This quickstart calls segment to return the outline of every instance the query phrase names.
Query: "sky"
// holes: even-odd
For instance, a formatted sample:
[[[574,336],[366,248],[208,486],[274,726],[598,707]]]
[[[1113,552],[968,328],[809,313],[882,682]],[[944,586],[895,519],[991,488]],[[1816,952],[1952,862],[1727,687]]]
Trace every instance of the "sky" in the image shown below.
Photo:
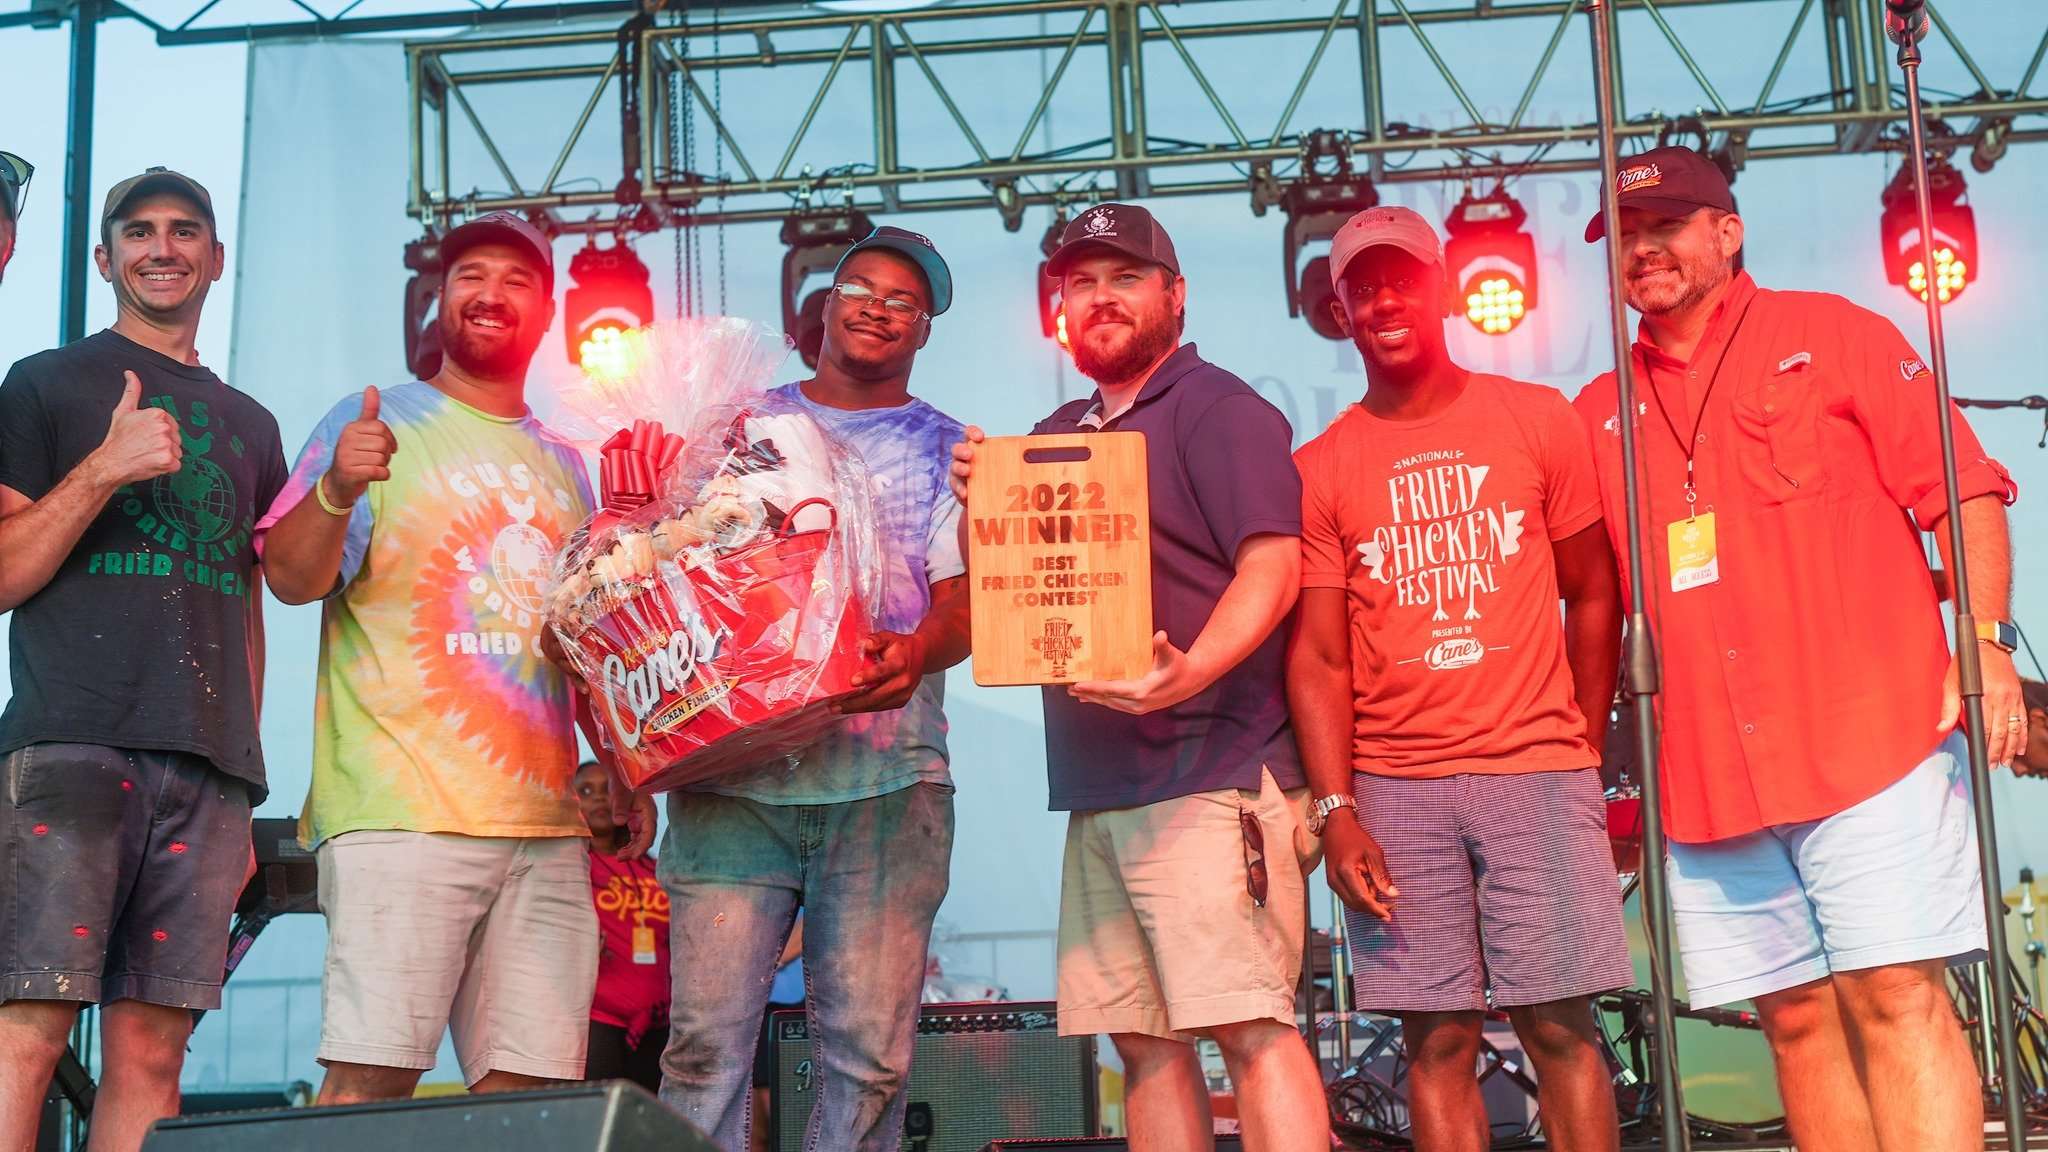
[[[403,100],[390,45],[261,49],[221,47],[161,49],[134,23],[110,22],[102,30],[92,209],[114,181],[157,163],[179,168],[212,189],[231,269],[210,300],[198,342],[201,359],[273,408],[291,451],[333,401],[398,376],[399,245],[418,229],[403,218]],[[1354,351],[1313,338],[1280,304],[1278,213],[1256,220],[1239,194],[1161,203],[1190,275],[1189,331],[1209,358],[1236,371],[1282,408],[1301,438],[1314,434],[1364,386]],[[1038,337],[1029,275],[1047,213],[1034,209],[1020,233],[1004,234],[991,211],[912,217],[953,260],[961,300],[937,328],[912,386],[949,412],[997,431],[1017,431],[1079,388],[1057,352]],[[999,859],[978,858],[965,831],[944,918],[964,932],[1049,928],[1057,894],[1058,821],[1046,814],[1035,695],[974,689],[960,669],[948,689],[956,736],[961,826],[1004,848]],[[1868,156],[1753,164],[1735,187],[1751,229],[1749,267],[1766,286],[1842,292],[1890,317],[1920,347],[1926,341],[1916,302],[1883,282],[1877,259],[1877,197],[1895,161]],[[2048,264],[2037,190],[2048,183],[2048,148],[2019,144],[1991,176],[1969,175],[1986,251],[1978,282],[1948,316],[1957,394],[2012,397],[2047,391],[2048,327],[2040,324],[2030,270]],[[37,163],[16,258],[0,288],[0,363],[51,345],[57,330],[67,36],[62,32],[0,30],[0,145]],[[1493,342],[1461,329],[1452,344],[1465,363],[1574,390],[1611,362],[1597,255],[1575,235],[1594,202],[1590,177],[1544,175],[1515,185],[1535,221],[1546,280],[1545,304],[1515,337]],[[307,1074],[307,1029],[317,1030],[318,918],[287,917],[272,927],[236,980],[241,1008],[196,1041],[189,1083],[236,1083]],[[264,728],[275,789],[263,815],[291,815],[304,795],[316,614],[269,605],[273,650]],[[773,226],[731,228],[731,312],[772,320],[778,303]],[[2019,570],[2016,617],[2048,642],[2048,551],[2032,499],[2012,511]],[[2031,494],[2048,490],[2048,453],[2035,449],[2039,417],[1980,412],[1971,423]],[[1039,943],[962,945],[958,968],[998,976],[1024,993],[1050,992]],[[859,109],[828,104],[802,159],[825,161],[839,140],[863,140]],[[1205,109],[1160,66],[1147,83],[1188,97],[1153,130],[1216,133]],[[2038,32],[1993,39],[1980,62],[2001,78],[2021,68]],[[1705,39],[1728,52],[1709,69],[1761,70],[1747,29],[1725,28]],[[671,241],[663,234],[640,241],[661,309],[670,306]],[[1386,189],[1387,198],[1440,214],[1456,188],[1411,184]],[[557,97],[535,106],[498,92],[512,125],[539,125],[565,108]],[[1258,70],[1199,46],[1217,82],[1258,83]],[[1452,55],[1481,103],[1501,101],[1501,78]],[[2006,782],[2026,820],[2048,827],[2048,783],[2024,792]],[[505,141],[513,160],[557,146],[542,130],[512,130]],[[905,148],[959,152],[948,125],[924,125]],[[957,92],[970,111],[1017,101],[992,82]],[[2016,840],[2006,858],[2048,867],[2048,840]],[[112,297],[96,282],[89,297],[88,331],[110,322]],[[736,79],[734,105],[764,117],[791,103],[750,96]],[[1081,116],[1061,100],[1043,136],[1061,142]],[[565,371],[551,333],[537,376]],[[1993,3],[1945,5],[1961,26]],[[601,132],[576,158],[602,155]]]

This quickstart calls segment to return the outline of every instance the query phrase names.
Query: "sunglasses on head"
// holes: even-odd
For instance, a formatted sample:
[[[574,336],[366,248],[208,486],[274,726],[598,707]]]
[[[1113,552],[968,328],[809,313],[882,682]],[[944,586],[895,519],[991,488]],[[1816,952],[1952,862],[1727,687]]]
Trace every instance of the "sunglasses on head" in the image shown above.
[[[12,153],[0,151],[0,193],[6,197],[10,216],[18,220],[26,202],[26,192],[35,167],[24,159]]]

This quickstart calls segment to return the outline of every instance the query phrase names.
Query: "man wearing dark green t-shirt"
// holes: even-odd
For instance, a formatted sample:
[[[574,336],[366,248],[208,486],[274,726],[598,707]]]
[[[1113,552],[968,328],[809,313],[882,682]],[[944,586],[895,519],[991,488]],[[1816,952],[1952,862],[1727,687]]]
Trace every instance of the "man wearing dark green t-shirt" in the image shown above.
[[[32,1146],[43,1093],[82,1003],[102,1004],[102,1078],[92,1118],[94,1148],[135,1149],[153,1120],[178,1112],[178,1080],[194,1010],[219,1007],[230,916],[251,864],[249,814],[266,787],[256,722],[261,663],[260,588],[252,545],[253,525],[287,475],[275,418],[198,363],[195,342],[205,295],[225,267],[209,196],[196,181],[154,168],[109,192],[96,259],[119,304],[113,328],[14,364],[0,388],[0,612],[10,612],[11,691],[0,724],[0,872],[11,888],[0,910],[0,1148]]]

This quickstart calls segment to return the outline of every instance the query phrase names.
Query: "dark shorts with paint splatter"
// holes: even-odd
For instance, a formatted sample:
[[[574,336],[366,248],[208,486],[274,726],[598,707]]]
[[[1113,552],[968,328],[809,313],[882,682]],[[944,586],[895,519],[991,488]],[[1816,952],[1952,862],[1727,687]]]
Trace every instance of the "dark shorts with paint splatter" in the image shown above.
[[[103,1003],[127,999],[179,1008],[218,1008],[231,915],[243,886],[250,845],[248,786],[192,754],[45,742],[0,757],[0,762],[0,1001],[23,999]]]

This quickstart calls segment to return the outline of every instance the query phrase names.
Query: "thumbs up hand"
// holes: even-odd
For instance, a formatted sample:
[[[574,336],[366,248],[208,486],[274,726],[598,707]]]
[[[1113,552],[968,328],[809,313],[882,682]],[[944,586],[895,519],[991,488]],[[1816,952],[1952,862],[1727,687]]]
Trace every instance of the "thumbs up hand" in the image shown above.
[[[356,419],[345,425],[336,441],[332,462],[322,481],[329,499],[342,508],[351,506],[362,496],[370,483],[390,479],[389,461],[397,448],[395,438],[387,425],[379,419],[380,401],[378,390],[373,386],[364,389],[361,411]]]
[[[138,407],[142,384],[135,373],[125,372],[125,389],[111,416],[108,431],[101,445],[88,456],[85,462],[95,480],[114,488],[177,472],[182,466],[183,447],[176,420],[162,409]]]

